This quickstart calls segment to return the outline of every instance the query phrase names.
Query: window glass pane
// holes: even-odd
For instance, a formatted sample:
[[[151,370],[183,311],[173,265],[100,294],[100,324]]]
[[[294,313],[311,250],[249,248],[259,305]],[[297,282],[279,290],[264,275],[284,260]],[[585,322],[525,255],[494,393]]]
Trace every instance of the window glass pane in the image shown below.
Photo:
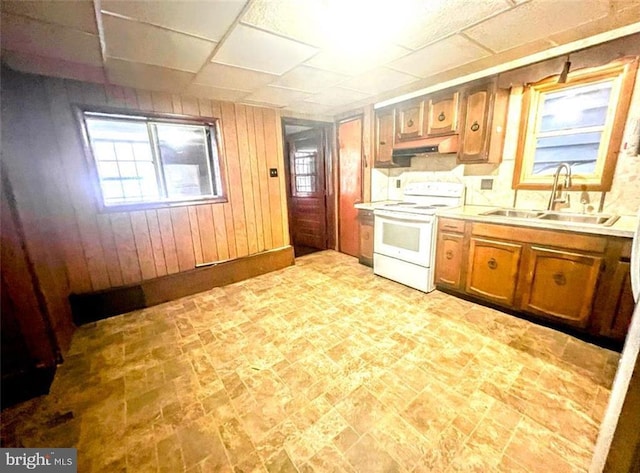
[[[123,177],[131,177],[135,178],[137,175],[137,171],[136,167],[135,162],[119,162],[118,165],[120,171],[120,175]]]
[[[160,155],[163,166],[168,197],[172,199],[187,197],[214,195],[212,185],[209,154],[207,144],[207,134],[203,126],[164,124],[155,124]]]
[[[545,94],[541,110],[541,122],[540,129],[541,133],[575,128],[604,126],[612,88],[612,82],[607,82],[602,84],[577,87],[557,92]]]
[[[101,183],[102,190],[105,201],[110,202],[116,202],[120,201],[123,197],[123,192],[121,184],[119,180],[102,180]]]
[[[128,142],[115,142],[114,145],[117,159],[123,161],[130,161],[134,160],[134,157],[132,143]]]
[[[133,146],[134,159],[138,161],[152,161],[153,159],[150,148],[149,148],[148,144],[140,143],[134,143]]]
[[[100,176],[104,178],[108,178],[119,177],[119,170],[117,162],[108,161],[106,162],[100,162],[98,167]]]
[[[576,133],[558,136],[538,138],[536,148],[534,160],[533,173],[537,175],[553,174],[556,168],[559,164],[564,162],[570,164],[573,173],[580,174],[589,174],[594,172],[601,140],[601,132],[595,133]]]

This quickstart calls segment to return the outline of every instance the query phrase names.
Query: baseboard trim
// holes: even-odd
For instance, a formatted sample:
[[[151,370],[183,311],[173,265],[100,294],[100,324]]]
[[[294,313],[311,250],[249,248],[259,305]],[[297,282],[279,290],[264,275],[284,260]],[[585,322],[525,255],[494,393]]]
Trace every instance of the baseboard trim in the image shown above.
[[[225,261],[183,272],[143,281],[137,284],[88,293],[73,294],[69,297],[74,321],[78,326],[127,312],[153,306],[158,304],[226,285],[290,266],[294,264],[294,255],[292,246],[288,246],[252,255]]]

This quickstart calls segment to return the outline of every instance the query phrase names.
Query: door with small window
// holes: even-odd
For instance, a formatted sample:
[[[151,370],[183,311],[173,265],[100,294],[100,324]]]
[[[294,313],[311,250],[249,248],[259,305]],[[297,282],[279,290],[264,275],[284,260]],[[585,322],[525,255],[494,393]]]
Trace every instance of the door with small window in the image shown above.
[[[323,146],[322,129],[313,129],[295,134],[287,138],[289,151],[290,217],[291,236],[294,247],[298,249],[305,247],[320,249],[327,249],[327,233],[325,191],[325,163]]]

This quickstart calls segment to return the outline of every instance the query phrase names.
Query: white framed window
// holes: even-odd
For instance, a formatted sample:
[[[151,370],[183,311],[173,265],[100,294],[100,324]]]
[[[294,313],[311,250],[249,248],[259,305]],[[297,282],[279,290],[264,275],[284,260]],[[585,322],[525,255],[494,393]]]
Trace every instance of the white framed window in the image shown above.
[[[216,122],[205,122],[186,119],[83,110],[82,117],[86,139],[95,172],[102,205],[106,208],[120,208],[124,206],[150,207],[206,200],[224,200],[224,189],[222,183]]]

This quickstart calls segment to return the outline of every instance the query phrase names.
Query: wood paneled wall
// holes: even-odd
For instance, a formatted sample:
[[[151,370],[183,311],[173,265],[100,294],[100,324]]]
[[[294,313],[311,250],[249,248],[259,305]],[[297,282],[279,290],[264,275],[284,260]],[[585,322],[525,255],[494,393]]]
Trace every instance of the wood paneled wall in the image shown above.
[[[3,70],[3,103],[8,96],[13,106],[3,112],[3,125],[7,134],[14,137],[12,145],[2,154],[15,187],[26,187],[32,198],[42,202],[35,211],[17,195],[18,211],[36,214],[25,226],[37,225],[38,219],[50,219],[58,234],[52,236],[60,244],[70,292],[82,293],[120,286],[191,269],[200,264],[232,259],[288,245],[289,241],[284,182],[283,151],[280,115],[276,110],[167,94],[29,75]],[[221,118],[223,174],[226,179],[228,202],[126,212],[100,213],[83,147],[78,123],[73,111],[74,104],[103,105],[138,110]],[[31,178],[31,173],[40,173],[49,184],[43,188]],[[269,168],[277,168],[279,178],[269,178]]]

